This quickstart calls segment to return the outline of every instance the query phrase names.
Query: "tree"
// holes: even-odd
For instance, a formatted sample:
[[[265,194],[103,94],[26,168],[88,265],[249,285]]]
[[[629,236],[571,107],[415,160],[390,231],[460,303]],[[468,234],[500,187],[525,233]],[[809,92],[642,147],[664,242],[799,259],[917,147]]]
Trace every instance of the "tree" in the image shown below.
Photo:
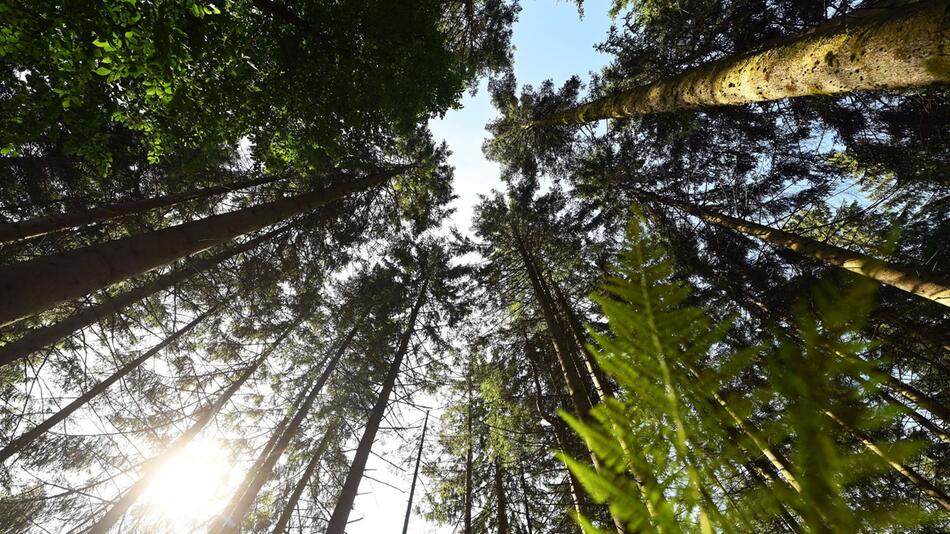
[[[565,124],[576,124],[610,118],[623,118],[642,114],[666,112],[702,106],[732,105],[794,97],[843,93],[865,90],[901,89],[947,83],[950,79],[942,67],[935,67],[940,55],[938,44],[947,30],[944,20],[947,7],[944,2],[919,2],[900,9],[855,19],[843,18],[813,29],[794,39],[736,57],[729,57],[650,84],[623,90],[565,111],[538,118],[531,122],[532,127]]]
[[[416,299],[410,311],[392,363],[383,380],[379,395],[368,416],[363,435],[360,440],[349,471],[329,521],[327,532],[342,534],[344,530],[374,440],[385,412],[389,397],[393,389],[412,337],[419,311],[425,300],[429,282],[427,273],[423,270],[418,285]]]
[[[3,291],[5,305],[0,313],[0,321],[6,325],[65,301],[117,281],[146,272],[171,261],[220,243],[226,242],[241,234],[280,222],[291,216],[308,211],[352,193],[381,183],[403,169],[378,173],[322,190],[184,224],[162,230],[96,245],[50,257],[41,258],[0,268],[0,276],[5,280]],[[59,283],[48,283],[56,278],[55,273],[65,271],[72,273],[69,279],[60,279]],[[27,284],[34,289],[23,291]]]

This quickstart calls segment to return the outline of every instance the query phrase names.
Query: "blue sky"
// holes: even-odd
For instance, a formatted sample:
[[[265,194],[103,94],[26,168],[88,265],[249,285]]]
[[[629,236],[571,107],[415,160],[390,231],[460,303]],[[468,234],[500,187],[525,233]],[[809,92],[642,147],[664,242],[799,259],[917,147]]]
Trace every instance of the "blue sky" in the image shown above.
[[[595,51],[594,46],[604,40],[612,23],[607,14],[610,4],[609,0],[586,0],[585,17],[580,19],[574,2],[549,0],[522,0],[522,11],[514,28],[514,68],[519,85],[537,85],[549,78],[559,85],[575,74],[585,80],[609,61],[609,57]],[[465,94],[461,109],[449,112],[443,119],[430,121],[435,140],[445,140],[452,151],[449,161],[455,168],[454,189],[459,198],[453,204],[457,211],[451,222],[463,232],[469,229],[474,204],[478,202],[478,194],[489,194],[492,189],[502,190],[498,165],[485,159],[481,147],[487,135],[485,125],[497,115],[484,84],[475,96]],[[351,534],[398,534],[401,530],[407,500],[411,469],[401,473],[374,455],[368,463],[368,474],[384,483],[364,479],[350,519],[354,521],[346,531]],[[397,464],[403,465],[415,450],[416,443],[405,443],[393,438],[382,438],[374,445],[374,452]],[[414,514],[410,521],[409,533],[452,533],[456,529],[428,524]],[[401,410],[403,423],[409,426],[421,425],[423,414],[411,409]],[[423,479],[416,492],[416,503],[430,486]],[[438,423],[435,417],[426,441],[433,444]],[[389,485],[407,490],[401,492]]]
[[[607,14],[611,3],[607,0],[586,0],[585,5],[585,17],[580,19],[574,2],[549,0],[523,0],[523,9],[514,28],[514,67],[519,86],[529,84],[537,86],[547,79],[552,79],[558,86],[575,74],[585,81],[589,78],[588,73],[597,71],[609,61],[609,57],[594,50],[595,45],[604,40],[612,22]],[[453,205],[458,210],[452,222],[461,230],[467,230],[471,221],[472,207],[477,201],[477,195],[504,188],[499,179],[499,165],[484,158],[481,148],[486,136],[485,125],[497,116],[483,82],[476,96],[466,94],[460,110],[449,112],[444,119],[430,121],[430,126],[436,139],[445,139],[453,153],[449,161],[455,168],[455,191],[459,198]]]

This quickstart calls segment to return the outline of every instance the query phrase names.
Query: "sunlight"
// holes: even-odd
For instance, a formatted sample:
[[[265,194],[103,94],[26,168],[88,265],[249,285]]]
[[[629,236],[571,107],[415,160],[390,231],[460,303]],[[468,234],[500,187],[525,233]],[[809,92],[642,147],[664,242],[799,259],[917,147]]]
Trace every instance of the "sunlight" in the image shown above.
[[[209,517],[223,506],[228,498],[227,491],[236,473],[233,465],[226,451],[216,440],[195,441],[162,468],[146,492],[143,500],[147,507],[149,514],[167,526],[169,522],[185,525],[201,521]]]

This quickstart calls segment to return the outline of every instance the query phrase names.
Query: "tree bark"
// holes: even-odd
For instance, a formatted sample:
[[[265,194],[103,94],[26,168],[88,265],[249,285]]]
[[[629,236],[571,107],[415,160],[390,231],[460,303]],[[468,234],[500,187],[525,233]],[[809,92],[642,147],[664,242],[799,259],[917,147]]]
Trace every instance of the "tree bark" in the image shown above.
[[[81,310],[69,317],[51,325],[35,329],[18,339],[0,347],[0,367],[10,364],[59,341],[85,327],[100,321],[147,297],[171,287],[189,278],[237,255],[247,251],[288,230],[293,225],[286,225],[251,240],[208,257],[192,260],[180,269],[161,276],[146,284]]]
[[[200,410],[202,413],[192,425],[168,447],[157,456],[147,462],[142,477],[132,484],[99,520],[89,529],[89,534],[106,534],[146,490],[156,474],[191,442],[211,421],[220,410],[240,388],[299,323],[295,323],[286,329],[252,364],[247,367],[237,380],[233,383],[211,404]]]
[[[496,534],[509,534],[510,530],[508,520],[507,499],[503,484],[502,473],[502,466],[499,458],[495,454],[494,463],[494,490],[496,501]]]
[[[390,367],[384,380],[378,398],[369,415],[363,435],[360,440],[352,463],[328,524],[326,534],[344,534],[349,515],[359,487],[371,449],[387,406],[390,395],[393,389],[412,336],[419,311],[424,302],[428,285],[428,278],[425,278],[416,301],[407,320],[406,330],[401,337],[394,360]]]
[[[674,76],[607,96],[533,122],[533,126],[584,123],[603,119],[628,117],[708,106],[735,105],[813,95],[831,95],[866,90],[874,91],[913,88],[950,82],[950,64],[947,59],[946,43],[950,36],[947,0],[919,2],[902,8],[861,17],[832,21],[801,35],[760,51],[724,58]]]
[[[642,191],[637,193],[641,197],[674,207],[708,222],[749,235],[788,249],[802,255],[897,288],[920,297],[932,300],[946,306],[950,306],[950,283],[933,273],[915,272],[914,267],[894,264],[788,232],[715,212],[684,201],[672,199],[651,193]]]
[[[539,416],[551,426],[554,434],[558,449],[567,452],[571,450],[569,435],[564,421],[549,413],[543,408],[541,400],[542,396],[542,391],[540,383],[539,358],[529,340],[525,334],[526,351],[532,370],[532,377],[535,389],[535,408]],[[589,518],[594,516],[594,510],[589,499],[583,491],[579,481],[571,470],[567,468],[567,480],[572,506],[578,515]]]
[[[463,534],[473,534],[472,527],[473,470],[473,417],[471,373],[471,366],[470,364],[467,378],[468,392],[468,401],[466,421],[467,431],[466,442],[466,458],[464,484]]]
[[[316,208],[356,192],[381,184],[405,169],[398,169],[376,173],[332,187],[167,228],[13,264],[0,268],[0,326],[6,325],[117,282],[149,271],[183,257],[229,241],[240,235],[280,222],[290,217]]]
[[[140,214],[155,208],[170,206],[191,200],[203,198],[277,181],[284,177],[266,177],[237,181],[211,187],[186,191],[147,199],[125,201],[110,205],[72,213],[39,217],[17,222],[0,224],[0,243],[36,237],[63,230],[134,214]]]
[[[98,395],[103,392],[110,386],[127,375],[146,361],[194,328],[206,318],[220,309],[219,305],[201,314],[182,328],[171,334],[162,341],[138,357],[133,359],[121,367],[114,373],[104,380],[96,384],[87,391],[35,427],[14,439],[0,451],[0,465],[12,455],[18,453],[57,424]]]
[[[415,489],[422,455],[429,414],[428,410],[426,414],[415,465],[407,506],[402,533],[403,534],[407,534],[409,522],[411,516],[411,512]]]
[[[823,413],[844,429],[858,438],[866,448],[886,462],[892,468],[922,492],[931,498],[946,511],[950,513],[950,496],[937,487],[910,467],[902,464],[885,450],[875,443],[867,434],[844,421],[831,411],[827,410]]]
[[[526,247],[523,237],[517,228],[517,223],[511,222],[512,236],[535,294],[535,298],[538,303],[553,341],[556,354],[560,363],[575,411],[581,418],[586,418],[592,407],[599,400],[592,388],[584,380],[572,349],[572,345],[562,329],[549,293],[545,287],[539,271]]]
[[[601,399],[605,397],[614,395],[614,390],[606,375],[588,353],[586,348],[587,340],[584,329],[573,307],[564,295],[556,281],[550,279],[549,283],[558,306],[563,312],[567,326],[574,340],[579,354],[590,376],[597,393]]]
[[[519,458],[519,475],[523,500],[523,504],[525,512],[525,518],[526,534],[533,534],[533,523],[530,510],[530,501],[528,494],[528,487],[524,470],[524,463],[522,458]]]
[[[303,473],[294,488],[277,521],[273,530],[273,534],[285,534],[294,510],[301,496],[307,485],[313,476],[322,457],[325,453],[333,439],[335,438],[340,421],[340,419],[335,419],[329,426],[326,431],[311,457]]]
[[[265,461],[256,472],[252,482],[237,500],[232,508],[221,515],[209,529],[209,533],[228,534],[238,534],[241,530],[241,524],[244,517],[249,511],[261,488],[271,477],[274,467],[287,448],[311,409],[326,382],[347,350],[362,322],[362,318],[355,323],[328,362],[325,369],[311,389],[303,403],[269,452]]]

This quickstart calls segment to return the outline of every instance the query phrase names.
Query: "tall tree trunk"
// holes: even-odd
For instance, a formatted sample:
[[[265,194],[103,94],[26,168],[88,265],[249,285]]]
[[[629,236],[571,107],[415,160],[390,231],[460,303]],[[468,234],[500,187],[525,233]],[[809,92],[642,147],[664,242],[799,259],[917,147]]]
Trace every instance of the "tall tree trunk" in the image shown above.
[[[509,534],[510,530],[508,520],[507,497],[504,489],[502,467],[499,457],[495,454],[494,463],[494,490],[496,502],[496,528],[495,532],[498,534]]]
[[[114,383],[121,379],[137,368],[147,360],[190,331],[206,318],[220,309],[220,306],[216,306],[201,314],[182,328],[168,336],[164,340],[136,358],[128,362],[106,379],[96,384],[87,391],[35,427],[14,439],[0,451],[0,465],[11,456],[19,452],[82,406],[101,393]]]
[[[606,375],[593,359],[586,349],[587,339],[582,325],[573,307],[561,290],[557,282],[552,279],[548,283],[552,290],[558,306],[562,311],[568,328],[576,344],[578,353],[585,367],[591,378],[600,398],[614,394],[613,388]]]
[[[902,89],[950,82],[950,70],[946,58],[946,42],[950,36],[947,0],[923,2],[869,16],[832,22],[764,50],[725,58],[655,82],[616,93],[532,122],[534,126],[583,123],[610,118],[621,118],[707,106],[734,105],[812,95],[826,95],[868,90]]]
[[[471,374],[471,362],[468,369],[467,383],[468,388],[467,395],[468,399],[466,421],[467,432],[466,437],[466,452],[464,486],[463,527],[463,534],[473,534],[472,527],[473,478],[473,406]]]
[[[516,222],[512,221],[510,225],[514,241],[532,285],[536,299],[540,306],[553,341],[556,355],[562,370],[576,414],[582,420],[590,422],[590,412],[594,405],[601,400],[599,393],[592,382],[593,378],[589,368],[585,368],[575,350],[576,346],[563,328],[563,322],[559,320],[553,300],[540,271],[527,248],[525,242]],[[637,471],[634,475],[637,481],[647,484],[643,488],[646,495],[646,487],[656,487],[651,485],[655,482],[650,474]],[[599,471],[603,469],[600,459],[588,446],[588,451],[595,470]],[[625,532],[625,527],[621,521],[612,516],[616,530],[621,533]]]
[[[228,534],[240,532],[243,519],[250,509],[260,490],[270,478],[274,468],[309,413],[316,399],[340,360],[347,350],[362,322],[362,318],[355,323],[328,362],[325,369],[311,389],[303,403],[269,452],[265,461],[256,472],[252,482],[238,498],[232,507],[220,516],[209,529],[209,533]]]
[[[405,331],[401,337],[394,359],[383,382],[378,398],[369,415],[364,432],[361,438],[345,481],[328,524],[326,534],[344,534],[349,515],[359,487],[371,449],[387,406],[390,395],[393,389],[413,334],[419,311],[424,302],[428,286],[428,278],[424,278],[419,294],[408,319]]]
[[[530,505],[531,501],[528,495],[528,487],[525,475],[523,458],[519,458],[519,475],[523,500],[523,504],[525,512],[525,516],[526,534],[533,534],[533,523],[530,510]]]
[[[51,325],[35,329],[18,339],[0,347],[0,367],[12,363],[61,340],[81,329],[104,319],[145,298],[176,285],[196,274],[211,268],[237,255],[252,249],[289,229],[293,224],[281,227],[234,247],[224,250],[206,258],[192,260],[176,271],[160,276],[151,282],[115,296],[95,305],[84,308],[72,315]]]
[[[89,534],[106,534],[126,512],[142,495],[162,468],[178,454],[205,428],[234,394],[252,375],[299,323],[288,326],[275,340],[213,403],[200,410],[201,414],[193,424],[167,448],[146,463],[143,475],[124,492],[120,498],[110,508],[89,530]]]
[[[930,497],[946,511],[950,513],[950,497],[943,491],[910,467],[902,464],[887,451],[873,441],[867,434],[844,421],[831,411],[825,410],[824,414],[847,431],[859,439],[866,448],[886,462],[892,468],[922,492]]]
[[[545,287],[542,277],[529,252],[516,222],[511,223],[512,236],[533,289],[534,294],[554,343],[555,351],[562,369],[571,399],[577,414],[581,417],[586,418],[594,404],[599,401],[593,389],[584,379],[576,360],[573,349],[573,345],[567,337],[557,316],[550,294]]]
[[[309,392],[309,388],[302,388],[283,417],[271,435],[264,447],[259,453],[252,466],[246,473],[227,505],[209,529],[209,533],[220,529],[222,525],[230,521],[242,498],[254,484],[258,474],[262,471],[277,443],[284,434],[293,417],[298,413]]]
[[[377,173],[328,188],[171,227],[0,267],[0,326],[6,325],[117,282],[149,271],[183,257],[229,241],[240,235],[280,222],[290,217],[316,208],[356,192],[381,184],[405,169],[399,169]]]
[[[197,189],[146,199],[127,201],[77,212],[35,218],[17,222],[0,224],[0,243],[41,236],[49,233],[133,214],[140,214],[152,209],[169,206],[192,200],[203,198],[273,182],[283,179],[283,177],[266,177],[237,181],[201,189]]]
[[[932,433],[941,441],[950,445],[950,434],[945,430],[929,419],[903,403],[898,399],[894,397],[885,391],[881,390],[876,392],[888,403],[898,408],[901,413],[908,416],[912,419],[919,425]]]
[[[527,335],[525,335],[525,347],[529,363],[532,369],[532,377],[535,389],[534,405],[538,415],[552,427],[558,449],[564,451],[572,450],[570,435],[564,421],[546,411],[541,403],[542,393],[539,367],[542,363]],[[593,517],[594,509],[573,472],[567,469],[567,482],[573,508],[576,513],[585,517]]]
[[[313,477],[322,457],[335,437],[341,420],[337,417],[328,427],[323,437],[317,446],[310,459],[303,473],[294,488],[282,510],[273,530],[273,534],[285,534],[297,504],[308,483]]]
[[[701,219],[766,241],[827,264],[855,273],[913,294],[950,307],[950,282],[943,280],[935,273],[916,272],[913,266],[902,266],[890,263],[819,241],[730,216],[717,213],[687,202],[668,198],[647,192],[637,192],[641,197],[674,207]]]
[[[429,415],[429,411],[427,411],[425,418],[414,470],[407,506],[402,533],[403,534],[407,534],[409,522],[411,515],[412,506],[416,484],[422,456]]]

